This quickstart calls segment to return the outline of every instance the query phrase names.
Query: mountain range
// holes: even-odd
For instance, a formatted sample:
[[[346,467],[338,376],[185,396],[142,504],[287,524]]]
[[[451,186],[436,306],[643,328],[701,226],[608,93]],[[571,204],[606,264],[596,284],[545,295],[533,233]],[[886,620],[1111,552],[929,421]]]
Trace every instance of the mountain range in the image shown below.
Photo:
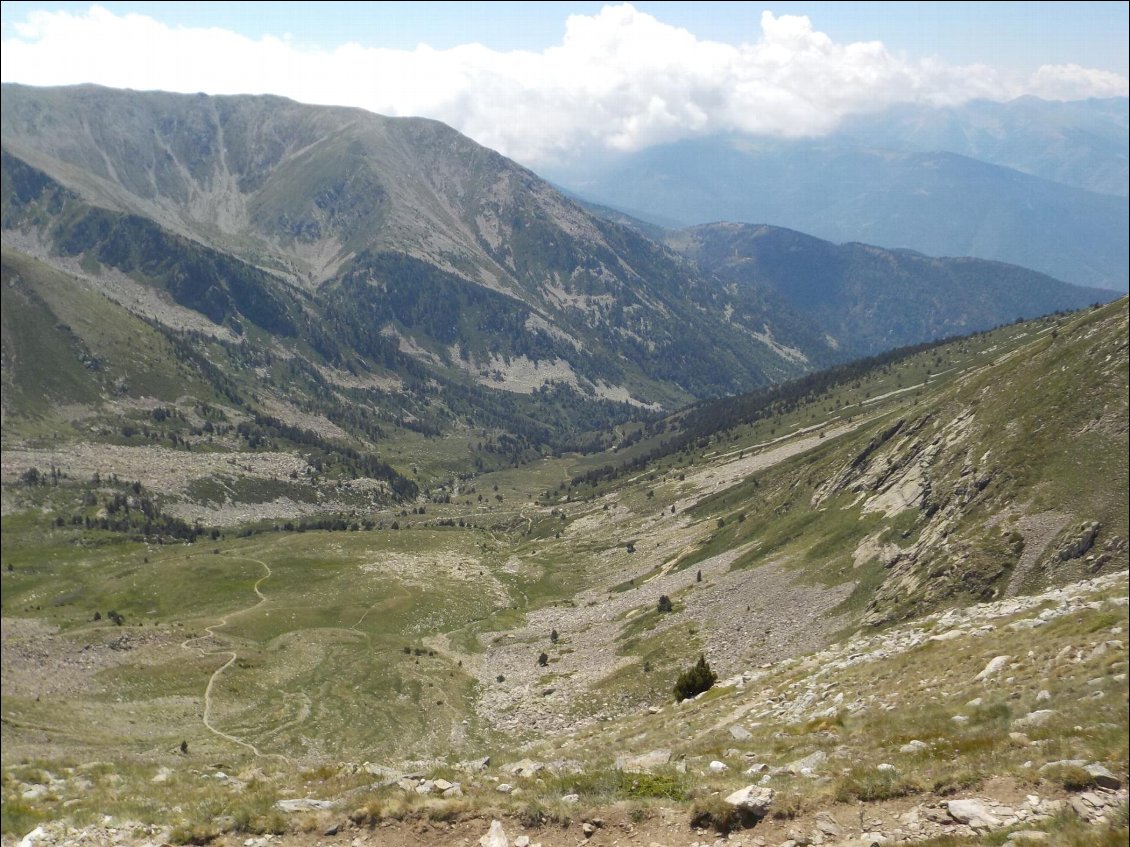
[[[948,109],[906,105],[846,120],[837,132],[817,139],[782,139],[735,135],[690,139],[547,171],[548,177],[578,195],[669,227],[726,221],[781,225],[836,242],[858,241],[890,248],[909,248],[934,256],[968,256],[1018,264],[1069,282],[1126,291],[1128,277],[1127,156],[1127,99],[1056,103],[1024,98],[1007,103],[976,102]]]
[[[825,240],[784,227],[731,221],[670,230],[568,198],[532,172],[438,124],[281,100],[4,86],[0,164],[1,553],[3,842],[48,847],[74,843],[381,846],[748,844],[1126,844],[1127,834],[1128,309],[1109,289],[1081,288],[1014,264]]]
[[[712,238],[703,229],[657,242],[631,226],[610,221],[563,196],[536,175],[432,120],[387,118],[352,109],[306,106],[274,97],[216,97],[128,92],[85,86],[49,90],[6,85],[3,100],[3,235],[8,252],[36,257],[168,331],[198,330],[230,358],[237,349],[288,358],[313,381],[370,379],[401,393],[374,390],[361,400],[379,417],[435,430],[462,416],[523,430],[530,445],[554,431],[583,432],[586,420],[626,414],[631,407],[671,408],[692,399],[741,392],[858,355],[1094,302],[1110,296],[995,263],[928,259],[871,248],[842,248],[781,230],[759,229],[755,238]]]

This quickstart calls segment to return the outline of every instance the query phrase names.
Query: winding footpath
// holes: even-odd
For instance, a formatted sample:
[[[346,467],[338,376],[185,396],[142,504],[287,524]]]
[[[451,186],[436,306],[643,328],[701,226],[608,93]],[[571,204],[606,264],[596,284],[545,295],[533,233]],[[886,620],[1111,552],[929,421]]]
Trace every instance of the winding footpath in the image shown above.
[[[202,656],[215,656],[228,655],[227,661],[210,676],[204,692],[204,707],[202,718],[204,726],[216,736],[250,750],[255,756],[279,758],[290,765],[291,760],[283,754],[262,752],[254,744],[220,730],[211,723],[210,716],[213,699],[213,688],[220,675],[237,660],[238,654],[233,650],[208,651],[201,648],[197,648]],[[265,561],[248,557],[228,557],[253,562],[263,567],[266,573],[255,582],[253,590],[258,599],[255,604],[224,617],[220,621],[205,628],[206,636],[195,636],[185,640],[180,646],[185,649],[191,649],[194,642],[220,638],[214,630],[227,626],[230,617],[248,613],[268,602],[267,596],[259,588],[273,573]]]

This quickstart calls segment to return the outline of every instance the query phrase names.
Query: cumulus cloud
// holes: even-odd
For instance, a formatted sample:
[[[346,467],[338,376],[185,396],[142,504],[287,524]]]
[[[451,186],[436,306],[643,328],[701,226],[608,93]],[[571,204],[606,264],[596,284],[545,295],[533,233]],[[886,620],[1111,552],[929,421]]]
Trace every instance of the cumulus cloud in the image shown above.
[[[116,15],[96,5],[84,14],[38,11],[16,24],[0,50],[0,75],[4,80],[44,86],[90,82],[116,87],[214,93],[275,93],[310,103],[350,105],[389,115],[420,115],[443,120],[484,144],[531,165],[550,163],[595,150],[633,150],[689,136],[734,131],[796,137],[827,132],[845,115],[906,101],[951,105],[976,97],[1007,99],[1024,94],[1060,99],[1127,95],[1126,77],[1073,65],[1041,67],[1030,79],[1016,79],[986,66],[956,66],[894,54],[879,42],[837,43],[814,28],[807,17],[763,13],[757,38],[736,45],[705,40],[626,5],[608,5],[595,15],[568,17],[561,43],[539,52],[495,51],[474,43],[449,49],[390,50],[349,43],[329,51],[302,47],[285,38],[250,38],[221,29],[172,27],[138,14]]]

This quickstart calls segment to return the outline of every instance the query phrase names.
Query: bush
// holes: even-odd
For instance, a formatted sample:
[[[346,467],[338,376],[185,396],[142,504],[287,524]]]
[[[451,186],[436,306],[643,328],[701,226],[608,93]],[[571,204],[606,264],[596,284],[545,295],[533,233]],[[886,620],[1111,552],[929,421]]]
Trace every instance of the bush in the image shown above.
[[[669,613],[673,611],[673,605],[668,595],[661,595],[658,601],[657,609],[659,613]]]
[[[693,667],[685,671],[678,677],[674,690],[676,701],[681,701],[693,697],[710,689],[717,680],[717,676],[701,654],[699,659]]]

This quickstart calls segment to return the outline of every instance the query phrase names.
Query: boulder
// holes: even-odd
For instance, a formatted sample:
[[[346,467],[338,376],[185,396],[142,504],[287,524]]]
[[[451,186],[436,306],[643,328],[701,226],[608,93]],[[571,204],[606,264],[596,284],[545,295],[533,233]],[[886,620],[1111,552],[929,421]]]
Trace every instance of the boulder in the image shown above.
[[[1007,666],[1012,657],[1007,655],[1003,655],[993,658],[985,667],[985,668],[974,677],[974,681],[982,681],[993,676]]]
[[[758,818],[765,817],[774,798],[774,791],[770,788],[766,788],[753,785],[749,785],[732,793],[725,798],[725,802],[745,814]]]
[[[802,775],[812,773],[828,759],[827,754],[822,751],[817,751],[807,756],[789,763],[784,768],[785,772],[795,775]]]
[[[714,773],[723,773],[729,770],[729,767],[723,762],[716,760],[712,760],[708,766],[709,770]]]
[[[913,754],[929,748],[929,745],[919,740],[915,739],[900,747],[900,752],[906,754]]]
[[[479,843],[480,847],[510,847],[509,839],[506,835],[501,822],[497,820],[492,820],[490,827],[487,833],[479,839]]]
[[[1028,715],[1012,720],[1011,727],[1014,729],[1019,730],[1046,725],[1059,712],[1049,709],[1031,711]]]
[[[827,812],[819,812],[815,818],[815,825],[817,830],[824,836],[830,838],[838,838],[842,836],[842,830],[832,815]]]
[[[1111,771],[1104,766],[1098,763],[1092,763],[1084,766],[1084,770],[1092,776],[1099,787],[1117,792],[1121,787],[1121,782]]]
[[[956,821],[978,830],[1002,827],[1002,821],[990,812],[982,801],[974,799],[949,800],[946,805],[949,815]]]
[[[503,771],[511,775],[528,778],[533,776],[546,768],[544,763],[535,761],[528,759],[523,759],[516,762],[510,763],[502,767]]]
[[[747,741],[752,738],[752,734],[747,730],[745,728],[735,724],[730,727],[729,732],[734,739],[740,741]]]

